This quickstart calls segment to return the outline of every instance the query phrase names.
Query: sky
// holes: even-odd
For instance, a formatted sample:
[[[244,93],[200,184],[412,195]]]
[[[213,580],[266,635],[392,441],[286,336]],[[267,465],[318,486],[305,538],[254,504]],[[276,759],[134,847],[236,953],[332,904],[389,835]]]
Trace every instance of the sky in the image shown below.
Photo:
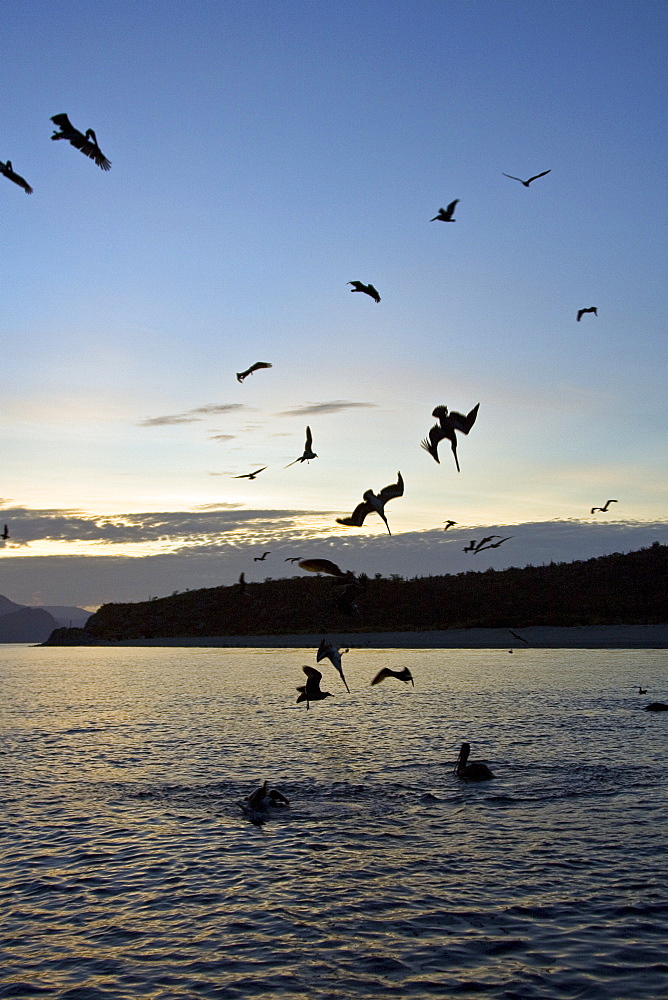
[[[227,2],[2,0],[0,156],[35,189],[31,196],[0,175],[4,259],[0,277],[2,357],[0,519],[10,530],[0,552],[0,593],[19,603],[99,605],[221,584],[295,574],[290,555],[337,557],[344,569],[410,576],[563,561],[668,542],[666,272],[665,106],[668,6],[647,0],[562,3],[504,0],[321,0]],[[459,474],[445,440],[439,465],[420,447],[439,404],[465,414],[479,403],[478,417],[468,436],[459,435]],[[50,142],[52,115],[65,112],[81,132],[91,127],[113,167],[106,173],[67,142]],[[386,505],[392,536],[375,514],[358,529],[337,524],[372,490],[394,483],[400,470],[406,492]],[[490,532],[509,541],[475,557],[461,549]],[[351,292],[352,279],[374,284],[382,301]],[[307,424],[318,459],[288,466],[303,453]],[[429,221],[456,198],[455,223]],[[235,375],[259,360],[272,364],[239,382]],[[503,175],[527,178],[546,170],[529,188]],[[233,478],[265,466],[256,479]],[[614,497],[607,512],[589,512]],[[575,321],[579,308],[599,309]]]

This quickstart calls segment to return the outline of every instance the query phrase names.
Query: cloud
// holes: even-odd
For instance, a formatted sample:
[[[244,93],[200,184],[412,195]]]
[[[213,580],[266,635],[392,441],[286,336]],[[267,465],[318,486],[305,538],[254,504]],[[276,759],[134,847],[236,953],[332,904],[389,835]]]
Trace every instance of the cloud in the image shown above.
[[[145,419],[139,422],[139,426],[159,426],[174,425],[194,422],[202,420],[205,416],[216,415],[242,410],[252,409],[243,404],[233,403],[231,404],[209,404],[191,409],[179,414],[159,416]]]
[[[328,414],[350,409],[361,408],[374,408],[379,404],[368,402],[354,402],[343,400],[335,400],[328,402],[307,404],[300,406],[290,408],[287,410],[279,412],[277,416],[304,416]]]
[[[219,433],[210,436],[208,440],[226,441],[235,439],[236,435],[225,434],[223,433]]]

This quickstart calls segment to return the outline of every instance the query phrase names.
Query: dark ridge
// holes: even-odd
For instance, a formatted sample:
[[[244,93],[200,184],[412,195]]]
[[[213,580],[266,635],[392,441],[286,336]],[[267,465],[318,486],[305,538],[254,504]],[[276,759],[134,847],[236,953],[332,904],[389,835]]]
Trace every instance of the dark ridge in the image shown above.
[[[416,578],[359,576],[360,586],[354,594],[354,604],[340,601],[340,580],[308,576],[195,590],[145,602],[104,605],[88,619],[84,629],[55,630],[48,644],[72,644],[152,638],[298,634],[349,632],[424,631],[469,628],[521,628],[531,626],[578,626],[663,623],[668,621],[668,547],[655,542],[652,546],[627,554],[616,553],[583,561]]]

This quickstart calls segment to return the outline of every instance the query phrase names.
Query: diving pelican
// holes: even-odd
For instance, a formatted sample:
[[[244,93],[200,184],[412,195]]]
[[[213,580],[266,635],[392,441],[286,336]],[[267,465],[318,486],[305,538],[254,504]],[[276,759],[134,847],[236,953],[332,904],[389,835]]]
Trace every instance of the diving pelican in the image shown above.
[[[54,131],[51,137],[52,140],[66,139],[85,155],[93,160],[101,169],[108,171],[112,164],[103,154],[97,142],[96,134],[92,129],[88,129],[84,134],[72,126],[67,115],[63,113],[52,116],[50,120],[59,127],[61,131]]]
[[[7,160],[5,164],[0,161],[0,173],[19,186],[28,194],[32,194],[33,190],[23,177],[14,172],[11,161]]]
[[[236,373],[236,377],[239,382],[243,382],[244,379],[256,371],[261,369],[270,368],[274,365],[270,363],[260,362],[256,362],[243,372]]]
[[[339,673],[348,692],[350,692],[348,685],[343,673],[341,659],[341,652],[337,646],[330,642],[327,642],[323,637],[317,652],[316,661],[319,662],[323,659],[327,658]]]
[[[380,303],[381,299],[379,293],[372,284],[365,284],[360,281],[350,281],[346,283],[353,285],[351,292],[360,292],[365,293],[372,297],[376,303]]]
[[[368,514],[375,512],[380,516],[386,525],[389,535],[391,532],[384,511],[385,504],[394,498],[402,496],[404,492],[404,483],[400,472],[398,472],[398,483],[383,487],[376,496],[370,489],[363,493],[363,501],[354,510],[351,516],[344,518],[336,518],[337,523],[344,525],[360,527]]]
[[[421,442],[421,446],[440,464],[440,460],[438,456],[438,444],[446,437],[450,442],[457,470],[460,471],[457,453],[457,445],[456,430],[467,435],[476,421],[480,403],[476,405],[466,416],[453,410],[449,412],[447,406],[439,405],[432,412],[432,416],[438,417],[439,423],[430,429],[428,437]]]

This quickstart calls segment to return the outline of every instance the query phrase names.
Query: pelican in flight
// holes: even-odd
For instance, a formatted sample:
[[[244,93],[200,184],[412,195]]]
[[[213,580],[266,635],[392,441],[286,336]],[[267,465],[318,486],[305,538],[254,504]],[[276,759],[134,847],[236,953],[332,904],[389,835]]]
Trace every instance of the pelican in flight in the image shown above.
[[[337,522],[343,525],[360,527],[368,514],[375,512],[380,516],[386,525],[389,535],[391,533],[384,510],[385,505],[389,500],[402,496],[404,492],[404,483],[400,472],[398,472],[398,480],[396,484],[392,484],[381,489],[377,495],[370,489],[363,493],[363,501],[354,510],[351,516],[344,518],[336,518]]]
[[[241,383],[248,376],[261,369],[271,368],[273,365],[270,363],[262,362],[258,361],[252,365],[245,371],[236,373],[237,380]]]
[[[453,222],[457,221],[453,217],[455,208],[459,201],[459,199],[455,199],[446,208],[440,207],[437,216],[431,219],[430,221],[436,221]]]
[[[269,554],[270,554],[270,549],[269,551],[265,551],[262,556],[258,557],[254,557],[254,561],[264,561]]]
[[[576,317],[578,322],[581,321],[582,316],[588,313],[592,313],[597,316],[597,307],[591,307],[583,308],[579,309]]]
[[[612,499],[608,499],[603,507],[591,507],[591,514],[595,513],[596,511],[607,512],[609,505],[614,502],[615,503],[619,501]]]
[[[380,670],[371,681],[371,686],[376,685],[388,678],[393,677],[406,683],[410,682],[414,687],[414,680],[409,668],[405,667],[401,670],[393,670],[387,667]]]
[[[464,742],[461,747],[458,759],[455,768],[455,774],[460,778],[467,781],[481,781],[490,779],[495,777],[492,771],[482,762],[474,761],[467,763],[471,748],[469,743]]]
[[[23,177],[14,172],[11,161],[7,160],[6,164],[0,161],[0,173],[19,186],[28,194],[32,194],[33,190]]]
[[[342,679],[347,691],[350,692],[349,688],[343,673],[341,659],[341,650],[331,642],[327,642],[323,637],[317,652],[316,661],[319,662],[325,658],[329,659],[332,664],[338,672]]]
[[[312,448],[312,435],[310,427],[306,426],[306,436],[304,450],[303,454],[292,462],[288,464],[285,468],[289,467],[297,462],[302,463],[305,461],[309,462],[310,460],[318,457]]]
[[[432,411],[432,415],[439,420],[439,424],[435,425],[430,429],[428,437],[421,442],[421,446],[440,464],[440,460],[438,456],[438,444],[446,437],[450,442],[457,470],[460,471],[457,453],[457,445],[456,430],[467,435],[476,421],[480,403],[478,403],[468,414],[464,415],[455,411],[448,411],[447,406],[439,405]]]
[[[66,139],[85,155],[93,160],[101,169],[108,171],[112,164],[103,154],[97,142],[96,134],[92,129],[88,129],[84,134],[72,126],[67,115],[63,113],[52,116],[50,120],[59,127],[61,131],[54,131],[51,137],[52,140]]]
[[[483,546],[481,541],[480,545],[475,549],[476,553],[482,551],[498,547],[508,540],[515,536],[506,536],[498,541]],[[500,537],[498,536],[491,536],[494,537]]]
[[[320,573],[324,573],[339,578],[347,579],[354,578],[354,574],[350,571],[344,572],[333,562],[324,558],[314,558],[299,561],[299,567],[309,572]]]
[[[520,635],[514,631],[510,629],[508,629],[508,630],[512,636],[516,638],[518,640],[528,645],[529,645],[529,641],[524,637]]]
[[[447,520],[444,522],[445,526],[443,530],[446,531],[451,527],[456,525],[458,523],[452,520]]]
[[[551,172],[551,170],[547,170],[545,171],[533,176],[526,180],[503,173],[503,175],[511,179],[515,179],[528,188],[531,183],[535,180],[541,177],[545,176]]]
[[[250,480],[254,480],[256,477],[258,475],[268,467],[263,467],[259,469],[247,474],[243,474],[238,476],[234,476],[231,478],[247,478]]]
[[[297,690],[300,694],[296,703],[306,702],[307,711],[311,701],[318,701],[333,696],[330,692],[323,692],[320,687],[320,682],[322,678],[321,672],[315,668],[310,666],[303,666],[302,669],[307,679],[305,684],[297,687]]]
[[[372,297],[376,303],[380,303],[381,299],[379,293],[372,284],[365,284],[360,281],[350,281],[346,283],[353,285],[351,292],[360,292],[365,293]]]

